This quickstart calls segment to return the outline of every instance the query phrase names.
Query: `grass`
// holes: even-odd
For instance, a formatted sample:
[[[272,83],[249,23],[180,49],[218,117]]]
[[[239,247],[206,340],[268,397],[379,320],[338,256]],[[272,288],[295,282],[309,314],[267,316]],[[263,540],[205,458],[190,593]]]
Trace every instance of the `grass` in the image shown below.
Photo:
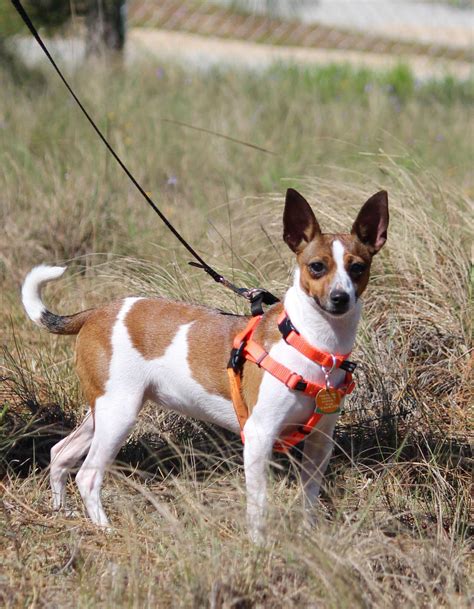
[[[73,426],[81,414],[82,400],[73,369],[71,339],[43,334],[25,320],[17,292],[25,273],[38,262],[68,262],[68,275],[46,291],[52,310],[70,312],[127,294],[162,294],[242,312],[246,306],[186,264],[189,257],[142,203],[49,71],[11,76],[2,71],[0,175],[2,187],[0,261],[2,346],[0,434],[1,503],[0,602],[5,607],[337,607],[468,607],[472,571],[469,564],[469,355],[471,336],[468,251],[472,234],[472,84],[451,80],[417,83],[406,66],[381,74],[335,66],[307,69],[279,66],[262,73],[212,71],[191,73],[172,65],[139,64],[126,71],[90,66],[71,74],[72,81],[120,154],[171,220],[214,266],[241,285],[262,285],[282,295],[291,273],[291,256],[281,239],[282,196],[287,185],[297,186],[311,202],[324,229],[346,231],[363,201],[382,186],[389,191],[391,208],[389,242],[375,262],[355,357],[360,363],[358,386],[337,431],[337,446],[322,498],[320,523],[308,532],[301,523],[301,495],[297,471],[298,450],[289,458],[278,458],[271,472],[271,538],[266,549],[253,548],[246,537],[240,443],[212,428],[147,409],[106,481],[103,500],[115,526],[112,535],[99,532],[89,525],[71,480],[68,517],[51,515],[46,465],[50,446]],[[165,117],[246,139],[277,153],[266,154],[162,121]]]

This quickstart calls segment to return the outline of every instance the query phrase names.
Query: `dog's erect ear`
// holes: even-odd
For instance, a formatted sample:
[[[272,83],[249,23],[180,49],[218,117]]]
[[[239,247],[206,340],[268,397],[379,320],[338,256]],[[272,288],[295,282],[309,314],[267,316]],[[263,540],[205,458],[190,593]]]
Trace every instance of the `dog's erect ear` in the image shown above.
[[[303,196],[293,189],[287,189],[283,221],[284,228],[283,235],[283,239],[294,252],[298,253],[314,238],[316,234],[321,233],[320,227],[310,206]]]
[[[370,197],[361,209],[352,227],[351,234],[356,235],[361,242],[368,246],[373,255],[377,253],[383,246],[387,238],[387,231],[389,222],[388,201],[388,196],[387,192],[383,190]]]

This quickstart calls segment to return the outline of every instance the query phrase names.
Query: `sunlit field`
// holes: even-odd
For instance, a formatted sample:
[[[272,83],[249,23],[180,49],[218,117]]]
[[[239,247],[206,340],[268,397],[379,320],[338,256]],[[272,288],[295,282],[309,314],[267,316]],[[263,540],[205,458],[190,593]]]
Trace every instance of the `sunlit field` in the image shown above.
[[[337,445],[321,499],[319,524],[312,530],[303,526],[297,450],[288,457],[278,457],[271,472],[269,539],[266,547],[256,549],[246,537],[244,487],[240,441],[226,433],[146,406],[136,429],[105,481],[103,496],[114,530],[107,534],[89,523],[71,476],[67,514],[51,514],[47,473],[50,447],[81,419],[84,405],[73,367],[73,339],[42,332],[25,317],[18,292],[27,270],[39,263],[68,264],[68,274],[44,292],[51,310],[70,313],[125,295],[164,295],[242,314],[247,304],[186,263],[191,259],[148,207],[113,160],[48,67],[32,72],[0,69],[2,92],[0,99],[0,261],[2,345],[0,435],[1,508],[0,605],[7,607],[150,607],[271,608],[469,607],[470,570],[468,561],[470,466],[469,440],[470,354],[469,251],[472,236],[473,86],[450,79],[419,83],[403,65],[386,74],[335,66],[306,69],[282,66],[259,72],[217,71],[190,72],[176,65],[143,63],[124,69],[87,65],[70,75],[72,84],[127,165],[178,229],[215,268],[239,285],[265,287],[281,297],[291,279],[292,255],[281,239],[284,192],[290,186],[298,188],[311,203],[324,231],[348,231],[360,205],[381,187],[389,191],[391,214],[388,244],[375,260],[354,358],[359,363],[357,389],[349,400],[336,434]],[[178,121],[254,144],[262,151],[169,121]]]

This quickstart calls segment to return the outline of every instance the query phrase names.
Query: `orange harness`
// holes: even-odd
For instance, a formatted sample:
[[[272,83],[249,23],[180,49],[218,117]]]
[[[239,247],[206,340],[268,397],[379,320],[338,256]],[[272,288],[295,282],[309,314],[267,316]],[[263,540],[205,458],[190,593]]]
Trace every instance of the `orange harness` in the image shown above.
[[[263,316],[259,315],[251,318],[246,328],[235,337],[228,367],[231,395],[235,411],[240,425],[242,442],[245,442],[243,428],[249,416],[248,409],[243,399],[241,390],[243,366],[244,360],[254,363],[279,380],[290,389],[298,391],[315,398],[315,409],[305,424],[300,425],[298,429],[284,436],[274,444],[274,451],[285,452],[305,439],[313,430],[323,415],[337,412],[342,398],[353,391],[355,384],[351,377],[356,365],[347,359],[350,354],[330,354],[319,350],[308,343],[293,326],[287,314],[284,310],[278,318],[278,327],[285,341],[312,361],[320,365],[326,377],[326,386],[307,380],[272,358],[264,348],[252,338]],[[329,374],[336,368],[341,368],[346,372],[343,384],[337,388],[329,387]]]

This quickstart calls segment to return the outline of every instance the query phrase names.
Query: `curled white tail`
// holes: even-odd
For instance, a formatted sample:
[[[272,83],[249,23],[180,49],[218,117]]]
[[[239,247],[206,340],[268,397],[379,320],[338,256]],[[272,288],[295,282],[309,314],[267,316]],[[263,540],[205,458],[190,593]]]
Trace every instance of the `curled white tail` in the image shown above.
[[[22,291],[22,301],[25,309],[29,317],[38,325],[47,329],[51,332],[57,334],[77,334],[95,309],[90,309],[76,313],[72,315],[59,315],[51,312],[46,308],[41,299],[41,292],[42,286],[46,283],[57,279],[62,276],[67,267],[53,267],[45,265],[41,265],[32,269],[26,277],[23,284]]]
[[[54,267],[46,265],[40,265],[35,267],[27,274],[22,287],[22,299],[23,305],[30,319],[40,326],[46,327],[42,319],[47,310],[41,299],[41,290],[44,284],[57,279],[63,275],[67,267]]]

